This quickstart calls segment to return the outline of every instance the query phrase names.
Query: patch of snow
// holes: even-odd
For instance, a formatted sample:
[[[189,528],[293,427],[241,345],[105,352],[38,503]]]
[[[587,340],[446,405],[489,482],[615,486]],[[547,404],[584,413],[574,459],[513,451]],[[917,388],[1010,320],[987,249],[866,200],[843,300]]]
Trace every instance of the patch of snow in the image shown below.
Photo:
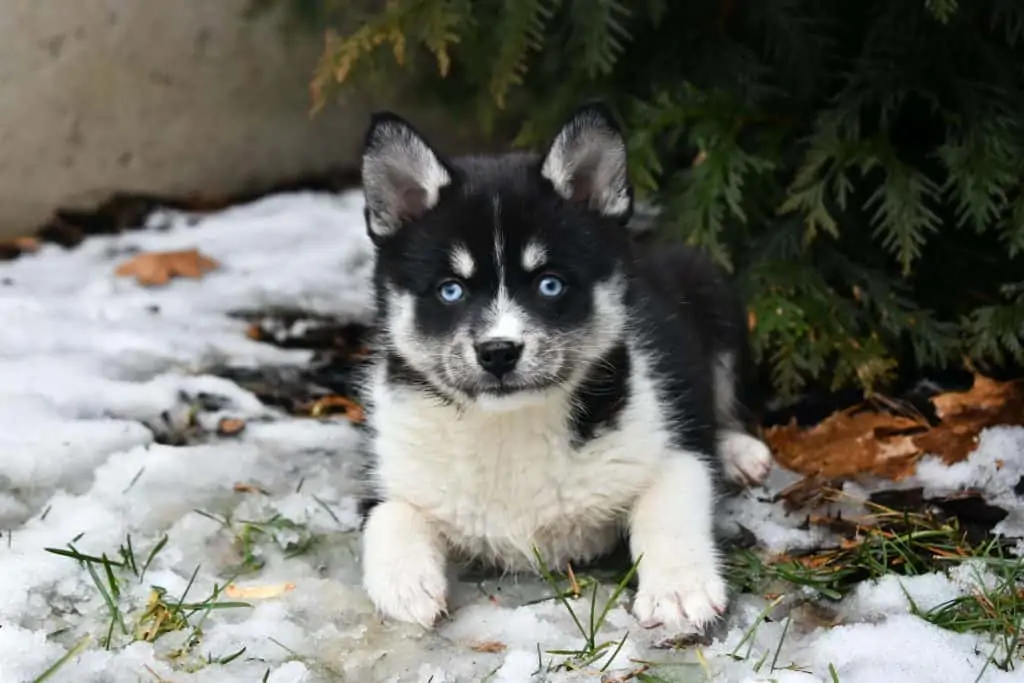
[[[916,473],[908,485],[924,485],[926,497],[947,495],[966,489],[980,490],[987,503],[1006,510],[1010,514],[993,529],[997,533],[1013,537],[1024,537],[1024,508],[1021,504],[1021,496],[1015,489],[1024,478],[1024,429],[1017,427],[995,427],[984,430],[981,434],[976,450],[964,461],[947,466],[937,457],[927,457],[919,463]]]
[[[859,584],[852,594],[845,599],[841,614],[848,620],[874,620],[891,615],[905,614],[911,611],[911,603],[924,612],[965,594],[965,586],[943,575],[935,573],[915,576],[905,576],[887,575],[876,581],[870,581]]]
[[[825,540],[826,534],[822,529],[815,527],[803,528],[806,513],[789,514],[780,503],[772,502],[776,495],[800,479],[799,475],[784,469],[776,464],[762,487],[745,490],[721,502],[722,513],[719,526],[728,534],[734,534],[742,529],[752,532],[765,549],[774,554],[817,547]]]
[[[942,683],[976,681],[983,683],[1007,683],[1021,680],[1021,672],[1004,672],[991,665],[986,668],[986,658],[992,648],[979,649],[978,637],[947,631],[911,615],[896,615],[876,624],[863,623],[843,625],[817,633],[794,651],[792,656],[825,680],[829,680],[829,666],[833,666],[841,683],[878,683],[882,681],[893,681],[921,683]],[[984,668],[985,674],[978,678]]]
[[[372,251],[365,230],[359,192],[279,195],[203,217],[161,210],[139,232],[93,237],[72,251],[51,245],[0,267],[0,528],[0,682],[28,683],[87,636],[90,641],[48,680],[52,683],[134,683],[140,680],[172,680],[178,683],[319,683],[338,680],[452,683],[464,681],[542,682],[594,681],[626,673],[648,660],[665,680],[830,682],[829,663],[835,666],[842,683],[974,680],[984,663],[985,639],[945,632],[908,615],[903,587],[923,609],[969,588],[981,575],[965,565],[945,576],[889,577],[859,589],[836,608],[848,624],[828,630],[811,621],[758,618],[768,603],[761,596],[737,595],[722,635],[697,656],[694,648],[660,650],[654,633],[641,630],[627,610],[628,595],[609,610],[597,643],[615,643],[580,671],[562,666],[586,641],[573,619],[542,581],[530,576],[477,577],[453,572],[450,618],[432,632],[379,620],[360,586],[358,517],[355,504],[357,431],[342,419],[299,419],[262,405],[254,395],[210,372],[221,366],[304,365],[310,355],[251,341],[237,312],[295,309],[366,323],[370,319]],[[769,552],[786,552],[819,545],[822,531],[802,528],[803,515],[789,515],[771,498],[797,478],[778,467],[763,487],[723,501],[721,521],[725,531],[749,530]],[[946,470],[927,462],[918,477],[935,491],[981,485],[993,499],[1007,503],[1021,471],[1024,430],[992,429],[967,464]],[[203,602],[233,576],[251,606],[210,610],[202,619],[202,636],[190,647],[189,628],[170,631],[154,641],[141,637],[147,607],[163,593],[166,604]],[[163,288],[145,288],[113,271],[136,252],[195,248],[223,266],[199,280],[175,280]],[[112,648],[100,646],[113,621],[110,607],[96,580],[110,593],[108,572],[44,550],[70,550],[119,562],[130,538],[137,566],[110,567],[117,584],[116,602],[127,636],[114,619]],[[165,445],[162,433],[194,423],[206,436],[184,446]],[[241,434],[219,438],[212,429],[223,416],[247,420]],[[589,624],[589,597],[570,601],[581,624]],[[990,667],[982,681],[997,683],[1011,678]],[[611,590],[603,585],[596,605],[600,611]],[[162,544],[144,573],[141,565]]]

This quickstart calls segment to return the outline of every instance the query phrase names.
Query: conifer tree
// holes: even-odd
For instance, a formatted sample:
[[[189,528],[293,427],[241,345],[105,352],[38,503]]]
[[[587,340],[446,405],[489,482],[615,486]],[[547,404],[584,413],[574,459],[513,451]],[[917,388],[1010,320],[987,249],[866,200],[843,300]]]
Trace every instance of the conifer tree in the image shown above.
[[[969,360],[978,366],[1024,362],[1024,2],[1016,0],[510,0],[261,0],[261,4],[287,3],[297,16],[327,31],[326,49],[313,78],[313,97],[322,105],[335,89],[411,70],[424,98],[444,103],[456,115],[472,115],[489,132],[515,127],[514,144],[528,146],[546,139],[565,114],[583,100],[600,96],[610,102],[630,132],[631,173],[641,199],[656,205],[659,236],[701,246],[733,273],[749,302],[755,351],[778,391],[791,394],[809,383],[878,389],[901,367],[917,371]]]

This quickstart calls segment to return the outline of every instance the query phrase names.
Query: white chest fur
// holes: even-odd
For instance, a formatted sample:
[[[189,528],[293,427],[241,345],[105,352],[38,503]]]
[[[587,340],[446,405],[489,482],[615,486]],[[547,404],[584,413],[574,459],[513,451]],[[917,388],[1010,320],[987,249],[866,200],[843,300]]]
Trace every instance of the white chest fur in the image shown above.
[[[649,486],[669,447],[652,385],[642,372],[633,374],[630,399],[615,429],[603,432],[578,449],[572,447],[568,418],[568,398],[563,392],[544,401],[501,412],[471,408],[463,410],[434,401],[417,392],[384,383],[379,375],[374,383],[376,482],[386,500],[403,500],[423,512],[453,547],[514,570],[528,567],[536,546],[551,566],[588,559],[608,549],[618,536],[626,513],[638,495]]]

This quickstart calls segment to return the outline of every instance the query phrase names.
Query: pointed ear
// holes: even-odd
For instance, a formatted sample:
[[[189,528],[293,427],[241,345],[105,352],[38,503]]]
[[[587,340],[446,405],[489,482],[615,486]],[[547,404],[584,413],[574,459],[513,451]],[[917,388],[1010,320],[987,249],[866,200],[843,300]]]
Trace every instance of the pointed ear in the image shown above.
[[[388,111],[373,114],[365,139],[362,161],[362,181],[366,206],[367,227],[373,237],[387,237],[397,231],[404,222],[420,217],[436,205],[441,189],[452,182],[452,172],[420,134],[402,118]]]
[[[633,191],[628,179],[626,145],[620,129],[606,106],[596,102],[585,105],[576,111],[555,137],[542,163],[541,174],[552,183],[556,191],[567,200],[581,203],[603,215],[625,222],[631,217],[633,202]]]

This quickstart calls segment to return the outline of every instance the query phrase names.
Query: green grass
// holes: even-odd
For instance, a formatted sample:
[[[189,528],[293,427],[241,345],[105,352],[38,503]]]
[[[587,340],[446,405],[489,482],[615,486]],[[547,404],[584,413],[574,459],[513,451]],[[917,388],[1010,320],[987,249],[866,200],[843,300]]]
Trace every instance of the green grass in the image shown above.
[[[197,601],[188,600],[201,567],[196,566],[182,595],[171,598],[162,586],[151,586],[149,598],[144,608],[133,604],[126,593],[134,585],[144,585],[146,572],[169,540],[165,535],[153,545],[141,566],[132,540],[129,535],[116,552],[117,561],[104,553],[98,556],[80,552],[72,541],[67,548],[44,548],[48,552],[74,561],[88,573],[109,614],[108,625],[98,643],[106,649],[141,641],[154,643],[166,634],[183,631],[187,633],[182,646],[170,652],[167,658],[181,661],[184,669],[191,670],[213,663],[227,664],[240,656],[244,650],[219,657],[208,655],[200,660],[192,657],[203,636],[202,626],[209,615],[216,610],[246,608],[252,606],[245,602],[220,600],[222,592],[235,577],[221,584],[215,584],[209,595]],[[92,638],[91,633],[42,675],[48,677],[84,648]]]
[[[567,611],[584,641],[584,646],[576,650],[548,650],[547,654],[566,657],[555,669],[582,670],[593,667],[600,659],[607,659],[599,671],[604,672],[622,649],[628,637],[628,632],[619,640],[599,641],[600,632],[610,611],[614,607],[636,573],[640,562],[639,558],[615,586],[610,596],[599,609],[597,597],[601,582],[594,580],[586,581],[583,585],[588,586],[590,595],[589,606],[584,620],[570,602],[580,599],[584,590],[576,576],[571,572],[567,578],[568,586],[563,588],[560,581],[545,563],[539,551],[535,547],[534,554],[541,575],[554,592],[553,598],[562,604]],[[544,666],[542,660],[538,666]]]
[[[296,522],[276,513],[263,520],[234,519],[231,515],[220,516],[201,510],[194,510],[199,514],[220,524],[233,538],[233,544],[239,556],[239,563],[228,570],[234,573],[250,573],[258,571],[264,567],[263,546],[267,543],[271,543],[283,552],[286,558],[297,557],[308,553],[322,540],[322,536],[313,532],[305,525]],[[322,501],[318,501],[339,524],[340,520]]]
[[[68,662],[84,650],[88,645],[92,639],[92,635],[86,635],[67,651],[66,653],[32,681],[32,683],[42,683],[47,680]]]
[[[799,556],[765,557],[748,550],[736,551],[730,556],[727,566],[730,581],[737,590],[768,595],[790,595],[794,586],[810,589],[811,594],[827,601],[838,601],[865,581],[876,580],[888,575],[912,576],[935,572],[943,573],[968,560],[980,562],[996,577],[995,585],[987,588],[979,576],[976,591],[923,612],[910,600],[912,613],[936,625],[953,631],[978,633],[994,641],[993,653],[987,663],[1005,671],[1012,670],[1024,651],[1024,559],[1010,556],[1005,540],[994,538],[972,543],[955,520],[944,520],[928,514],[900,512],[876,505],[869,505],[870,514],[856,520],[820,520],[845,537],[838,547],[821,549]],[[753,631],[765,619],[763,613],[732,655],[739,658],[738,648],[753,637]],[[771,669],[776,670],[777,651]],[[839,680],[833,669],[829,675]]]
[[[975,570],[975,585],[970,592],[926,611],[921,611],[908,594],[907,598],[914,614],[940,627],[957,632],[977,632],[987,634],[993,641],[994,649],[987,662],[1006,672],[1015,669],[1015,660],[1024,655],[1024,558],[985,558],[984,567],[994,580],[988,583],[979,571]]]

